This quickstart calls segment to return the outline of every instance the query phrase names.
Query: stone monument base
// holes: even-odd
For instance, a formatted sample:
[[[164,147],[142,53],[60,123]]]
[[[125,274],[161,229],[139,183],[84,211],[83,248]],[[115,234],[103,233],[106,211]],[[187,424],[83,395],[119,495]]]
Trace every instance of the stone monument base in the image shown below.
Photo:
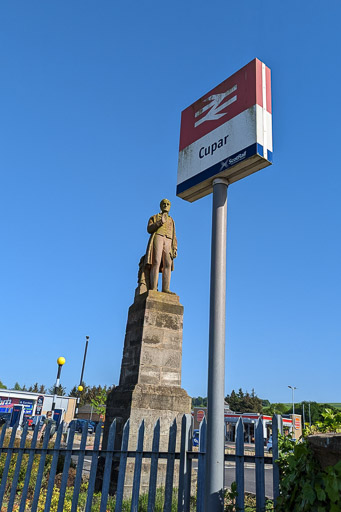
[[[136,294],[134,302],[129,309],[121,369],[120,384],[111,391],[107,398],[103,443],[103,448],[106,449],[109,427],[116,417],[117,423],[115,449],[121,448],[123,425],[130,418],[130,429],[128,451],[135,451],[137,444],[137,434],[141,421],[144,420],[145,431],[143,451],[151,451],[155,423],[160,418],[160,442],[159,451],[168,452],[169,428],[175,418],[177,423],[177,434],[176,451],[180,450],[181,425],[183,414],[191,414],[191,399],[181,385],[182,332],[183,318],[183,308],[177,295],[148,290],[145,294]],[[128,458],[125,485],[125,497],[130,495],[134,471],[134,460]],[[140,492],[148,491],[150,463],[146,458],[143,462]],[[158,485],[164,485],[165,479],[166,460],[159,460]],[[114,463],[111,490],[112,494],[116,489],[118,464]],[[177,472],[174,472],[174,486],[177,487]]]
[[[144,438],[143,451],[151,451],[155,424],[160,418],[160,438],[159,451],[168,452],[169,429],[175,418],[177,425],[176,451],[180,451],[181,423],[184,414],[190,413],[191,407],[191,400],[185,390],[177,387],[161,387],[150,385],[138,385],[129,387],[119,386],[111,391],[107,401],[106,423],[110,424],[115,417],[117,421],[116,449],[120,449],[123,427],[127,419],[130,419],[128,451],[135,451],[137,447],[138,428],[144,419]],[[134,460],[128,458],[127,463],[124,496],[127,498],[131,497],[134,471]],[[150,460],[144,459],[142,465],[140,493],[147,493],[149,488]],[[159,458],[158,466],[157,487],[165,486],[166,465],[167,461]],[[114,463],[114,467],[111,490],[114,494],[116,487],[118,464]],[[174,487],[177,487],[178,465],[176,462],[174,472]]]

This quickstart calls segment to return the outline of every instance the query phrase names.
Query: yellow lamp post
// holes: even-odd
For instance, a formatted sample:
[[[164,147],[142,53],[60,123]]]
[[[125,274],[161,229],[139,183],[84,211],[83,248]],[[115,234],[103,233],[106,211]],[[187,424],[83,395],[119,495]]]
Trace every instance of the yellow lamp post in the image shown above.
[[[63,357],[59,357],[57,360],[58,368],[57,377],[54,390],[54,393],[52,405],[52,413],[55,409],[56,399],[57,395],[57,391],[60,384],[60,376],[62,367],[65,363],[65,358]]]

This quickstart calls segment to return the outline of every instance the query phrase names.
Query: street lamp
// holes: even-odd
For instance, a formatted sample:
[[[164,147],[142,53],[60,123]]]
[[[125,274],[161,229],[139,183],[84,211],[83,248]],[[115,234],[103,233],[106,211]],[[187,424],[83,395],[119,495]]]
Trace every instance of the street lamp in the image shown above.
[[[89,336],[86,336],[86,341],[84,355],[83,359],[83,363],[81,372],[80,381],[78,388],[78,393],[79,391],[77,398],[76,409],[75,413],[77,417],[78,416],[78,412],[80,399],[80,392],[84,391],[83,390],[82,381],[83,383],[83,377],[85,365],[86,358],[88,346]]]
[[[298,388],[297,387],[288,385],[288,387],[292,389],[292,395],[293,411],[293,415],[295,414],[294,401],[294,390]]]
[[[57,377],[54,389],[54,393],[52,405],[52,413],[55,409],[56,400],[58,388],[60,384],[60,376],[62,367],[65,363],[65,358],[63,357],[59,357],[57,360],[58,368]]]

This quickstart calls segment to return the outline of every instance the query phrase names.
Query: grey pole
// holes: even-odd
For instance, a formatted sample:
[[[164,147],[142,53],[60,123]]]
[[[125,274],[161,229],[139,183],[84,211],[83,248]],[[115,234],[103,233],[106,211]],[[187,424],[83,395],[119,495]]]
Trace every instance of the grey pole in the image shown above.
[[[294,390],[298,388],[297,387],[289,385],[288,386],[292,391],[292,397],[293,411],[292,426],[292,430],[294,438],[295,438],[295,423],[294,419],[295,411],[294,394]]]
[[[82,368],[81,373],[79,386],[82,386],[84,371],[87,353],[89,338],[89,336],[86,336],[86,341],[84,354]],[[80,392],[78,389],[76,407],[75,415],[78,416],[79,405],[80,399]]]
[[[212,234],[211,258],[210,320],[209,337],[208,393],[206,479],[205,512],[223,512],[224,470],[224,398],[225,376],[225,327],[226,305],[226,243],[227,221],[227,193],[228,181],[224,179],[214,179],[213,185]]]
[[[293,409],[293,415],[295,415],[295,409],[294,394],[294,389],[296,389],[294,386],[292,389],[292,393]]]

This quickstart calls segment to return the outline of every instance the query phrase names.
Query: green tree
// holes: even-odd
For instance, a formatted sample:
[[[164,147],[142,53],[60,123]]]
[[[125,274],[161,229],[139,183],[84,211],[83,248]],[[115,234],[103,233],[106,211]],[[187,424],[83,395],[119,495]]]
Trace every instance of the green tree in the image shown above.
[[[60,384],[57,388],[56,393],[58,396],[66,396],[66,388],[64,387]],[[55,386],[53,385],[48,389],[48,393],[52,395],[54,395],[55,391]]]
[[[91,399],[91,404],[95,410],[99,415],[104,415],[106,410],[106,404],[108,393],[107,389],[102,388],[100,392],[95,397]]]
[[[16,390],[21,391],[22,389],[19,383],[17,382],[15,382],[14,387],[13,389]]]
[[[46,393],[46,390],[44,385],[39,385],[37,381],[35,384],[34,382],[33,386],[30,386],[28,390],[29,392],[40,393]]]
[[[38,393],[42,394],[46,394],[47,392],[45,385],[42,384],[39,386]]]
[[[329,404],[322,404],[315,402],[310,402],[302,401],[304,402],[295,405],[295,413],[303,416],[303,403],[304,405],[305,419],[305,423],[309,425],[309,404],[310,408],[311,424],[315,424],[318,422],[323,421],[323,416],[325,409],[329,409],[336,414],[339,410]],[[290,407],[289,413],[293,412],[292,411],[292,407]]]
[[[192,406],[195,407],[207,407],[207,397],[203,397],[199,396],[197,397],[193,397],[192,400]]]
[[[244,393],[242,389],[240,388],[237,394],[233,389],[231,394],[226,396],[225,399],[229,406],[232,411],[237,412],[244,413],[251,412],[262,413],[263,408],[262,405],[262,401],[255,393],[253,388],[251,394],[247,392]]]
[[[94,399],[96,403],[102,401],[104,396],[106,397],[109,392],[111,391],[112,387],[97,385],[99,386],[89,386],[84,382],[82,381],[83,391],[79,392],[78,390],[78,386],[74,386],[70,391],[69,396],[76,397],[80,398],[79,404],[81,408],[84,404],[93,404]]]
[[[7,387],[0,379],[0,389],[7,389]]]
[[[263,413],[272,416],[275,414],[279,414],[281,415],[286,414],[290,414],[290,410],[285,404],[281,403],[274,403],[270,404],[269,402],[269,406],[263,407]]]

